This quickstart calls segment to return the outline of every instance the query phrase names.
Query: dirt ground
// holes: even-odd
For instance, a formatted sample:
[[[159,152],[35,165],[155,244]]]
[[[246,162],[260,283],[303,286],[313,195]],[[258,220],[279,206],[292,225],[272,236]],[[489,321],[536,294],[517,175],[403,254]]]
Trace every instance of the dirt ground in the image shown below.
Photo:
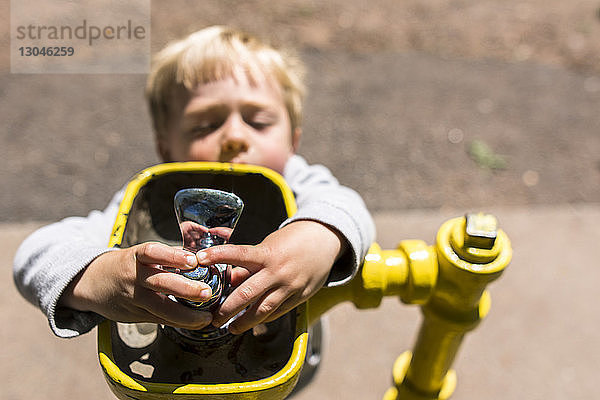
[[[157,50],[170,40],[210,24],[231,24],[298,49],[307,65],[309,93],[306,104],[303,141],[300,152],[311,161],[326,164],[342,182],[360,191],[371,210],[418,208],[463,208],[493,205],[600,202],[600,116],[600,77],[599,6],[595,1],[490,1],[474,2],[433,0],[421,1],[285,1],[207,1],[199,2],[179,0],[170,2],[152,2],[152,49]],[[0,70],[0,117],[3,122],[0,144],[2,194],[0,221],[51,220],[104,207],[111,197],[135,172],[158,162],[151,137],[151,128],[142,95],[144,75],[92,75],[10,74],[8,58],[8,23],[4,24]],[[2,18],[8,22],[8,1],[4,0]]]
[[[366,53],[394,51],[416,51],[454,58],[490,58],[512,62],[530,60],[584,70],[599,71],[600,44],[596,39],[600,31],[599,16],[600,2],[589,0],[567,2],[556,0],[459,1],[437,0],[377,0],[369,2],[358,0],[333,0],[328,2],[295,0],[274,3],[267,0],[239,1],[223,1],[203,2],[201,12],[191,18],[190,10],[198,9],[193,1],[178,1],[174,3],[153,3],[153,30],[159,38],[153,44],[159,49],[171,35],[180,36],[195,30],[200,25],[219,23],[232,24],[267,37],[276,37],[278,41],[295,47]]]

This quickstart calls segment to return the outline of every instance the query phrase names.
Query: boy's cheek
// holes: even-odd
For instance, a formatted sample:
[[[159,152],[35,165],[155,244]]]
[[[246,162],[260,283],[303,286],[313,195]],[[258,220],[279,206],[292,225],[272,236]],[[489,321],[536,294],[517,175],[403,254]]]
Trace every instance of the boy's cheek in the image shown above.
[[[263,142],[257,155],[261,159],[256,160],[256,164],[269,168],[281,174],[283,174],[284,169],[287,162],[292,155],[295,154],[292,144],[286,140],[271,140],[273,141]]]
[[[257,165],[263,166],[271,169],[279,173],[279,174],[283,174],[284,169],[287,162],[293,153],[291,152],[283,152],[279,151],[263,155],[260,159],[253,163]]]
[[[190,147],[189,143],[185,143],[182,138],[177,135],[170,135],[167,139],[163,140],[158,143],[159,156],[161,157],[164,162],[186,161],[188,158]]]
[[[197,139],[189,143],[185,144],[180,153],[180,159],[175,161],[219,161],[220,148],[217,144],[207,140]]]

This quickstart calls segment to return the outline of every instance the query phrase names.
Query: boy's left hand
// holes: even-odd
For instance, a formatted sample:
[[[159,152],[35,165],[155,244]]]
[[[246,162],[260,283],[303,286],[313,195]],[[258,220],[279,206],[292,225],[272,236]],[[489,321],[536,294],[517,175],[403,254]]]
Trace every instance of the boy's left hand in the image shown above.
[[[229,327],[230,333],[239,334],[261,323],[273,320],[281,316],[309,298],[323,286],[335,261],[344,249],[345,240],[334,230],[318,222],[309,220],[298,220],[272,233],[256,246],[242,245],[228,245],[216,246],[197,253],[199,263],[204,265],[222,263],[233,264],[232,283],[236,287],[213,316],[213,325],[220,326],[246,308],[245,313],[236,319]]]

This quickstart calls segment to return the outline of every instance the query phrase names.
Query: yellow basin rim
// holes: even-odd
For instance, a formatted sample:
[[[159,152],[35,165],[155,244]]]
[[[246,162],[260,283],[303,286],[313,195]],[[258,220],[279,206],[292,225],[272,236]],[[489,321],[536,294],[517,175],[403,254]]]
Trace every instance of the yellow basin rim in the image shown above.
[[[282,176],[273,170],[260,166],[241,164],[210,162],[177,162],[161,164],[147,168],[136,175],[129,183],[127,187],[116,218],[109,244],[112,247],[120,244],[122,240],[125,226],[127,221],[128,215],[133,203],[141,188],[157,176],[164,175],[175,172],[207,172],[226,173],[234,175],[259,174],[264,176],[274,183],[280,189],[289,217],[297,212],[294,195]]]
[[[304,361],[307,345],[308,335],[305,331],[299,335],[293,343],[292,355],[285,366],[272,376],[256,381],[225,384],[188,384],[184,385],[144,382],[131,377],[121,370],[113,361],[112,346],[110,342],[110,321],[105,321],[99,326],[98,343],[99,361],[106,377],[119,386],[136,391],[169,394],[222,394],[256,392],[274,388],[288,382],[291,378],[299,373]],[[301,311],[298,315],[304,315]]]
[[[131,377],[121,370],[113,360],[110,326],[111,321],[105,321],[98,326],[98,351],[99,361],[106,377],[116,385],[135,391],[168,394],[201,394],[205,395],[255,392],[262,391],[285,385],[291,378],[299,373],[304,362],[307,345],[308,335],[306,331],[306,308],[305,304],[298,307],[298,315],[296,323],[296,334],[291,357],[283,368],[272,376],[257,381],[221,384],[188,384],[184,385],[146,382]],[[122,241],[125,227],[130,209],[141,188],[154,178],[174,172],[205,172],[226,173],[234,175],[261,174],[274,183],[280,189],[289,217],[297,211],[294,195],[282,176],[276,172],[267,168],[253,165],[211,162],[179,162],[160,164],[146,169],[137,174],[129,183],[124,194],[109,242],[109,247],[118,246]]]

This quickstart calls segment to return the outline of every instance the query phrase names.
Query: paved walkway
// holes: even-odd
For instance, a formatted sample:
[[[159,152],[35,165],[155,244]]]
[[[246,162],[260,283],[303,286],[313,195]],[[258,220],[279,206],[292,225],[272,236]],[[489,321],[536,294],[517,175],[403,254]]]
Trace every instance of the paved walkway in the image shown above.
[[[493,300],[490,316],[465,341],[454,366],[458,374],[458,386],[453,398],[463,400],[487,399],[570,400],[595,398],[600,352],[597,330],[600,326],[596,290],[599,281],[600,203],[586,205],[526,208],[500,208],[492,210],[511,239],[514,250],[513,262],[503,276],[490,287]],[[0,314],[4,322],[0,329],[0,340],[4,345],[0,351],[1,398],[9,400],[26,399],[113,399],[96,362],[95,333],[69,340],[54,339],[42,315],[19,296],[13,286],[10,268],[17,244],[38,225],[0,224],[1,261],[5,277],[0,284]],[[395,299],[387,299],[379,309],[359,312],[349,305],[341,305],[329,313],[330,338],[321,371],[311,386],[294,399],[380,399],[390,383],[391,367],[396,356],[412,346],[420,317],[416,307],[405,306]],[[419,211],[376,214],[379,242],[384,248],[391,248],[401,239],[418,238],[433,243],[437,229],[446,219],[463,213],[448,210],[443,212]]]

